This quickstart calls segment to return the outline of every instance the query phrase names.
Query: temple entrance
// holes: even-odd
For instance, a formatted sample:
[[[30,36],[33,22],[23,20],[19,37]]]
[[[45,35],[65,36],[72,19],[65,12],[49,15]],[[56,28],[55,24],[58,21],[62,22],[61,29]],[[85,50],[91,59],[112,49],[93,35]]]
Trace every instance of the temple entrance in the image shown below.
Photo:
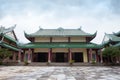
[[[64,62],[64,53],[56,53],[56,62]]]
[[[48,53],[35,53],[36,56],[35,57],[34,62],[47,62],[48,60]]]
[[[83,53],[81,52],[76,52],[72,54],[72,59],[76,61],[74,62],[83,62]]]
[[[62,53],[56,52],[58,53],[53,53],[54,58],[53,62],[67,62],[68,60],[68,54],[66,53]]]

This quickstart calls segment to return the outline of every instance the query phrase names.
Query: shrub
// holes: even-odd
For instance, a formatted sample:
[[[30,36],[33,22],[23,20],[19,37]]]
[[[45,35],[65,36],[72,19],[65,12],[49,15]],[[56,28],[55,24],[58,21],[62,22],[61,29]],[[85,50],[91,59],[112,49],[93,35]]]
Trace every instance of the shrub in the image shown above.
[[[2,65],[4,60],[7,58],[12,56],[11,50],[10,52],[8,49],[1,48],[0,51],[0,64]]]
[[[76,61],[73,60],[70,60],[69,63],[72,64]]]
[[[92,59],[92,64],[95,64],[96,63],[95,59]]]
[[[24,63],[25,67],[26,66],[29,64],[28,61],[25,60]]]

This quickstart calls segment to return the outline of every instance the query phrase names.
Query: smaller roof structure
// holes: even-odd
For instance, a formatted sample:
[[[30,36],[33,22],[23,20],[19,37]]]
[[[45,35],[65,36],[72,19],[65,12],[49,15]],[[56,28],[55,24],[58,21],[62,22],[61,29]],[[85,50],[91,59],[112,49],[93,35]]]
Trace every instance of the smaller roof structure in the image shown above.
[[[4,34],[14,30],[14,28],[17,26],[15,25],[11,27],[6,29],[5,27],[1,26],[0,29],[0,34]]]
[[[120,37],[116,36],[118,35],[113,34],[109,34],[105,33],[105,35],[103,39],[102,44],[103,46],[108,45],[106,46],[111,46],[115,45],[120,42]]]
[[[111,42],[120,42],[120,37],[117,36],[113,34],[109,34],[105,33],[104,40],[103,38],[102,44],[107,44]]]
[[[19,51],[19,49],[15,47],[10,45],[3,42],[0,42],[0,46],[3,46],[4,47],[15,51]]]
[[[120,42],[115,45],[113,46],[117,47],[120,47]]]
[[[113,34],[106,34],[106,36],[110,39],[108,40],[119,42],[120,41],[120,37],[118,37]]]
[[[2,26],[0,27],[0,36],[5,37],[7,39],[14,42],[17,42],[17,38],[16,35],[15,36],[14,29],[15,29],[16,25],[13,26],[9,28],[6,28]],[[12,34],[14,36],[14,38],[13,37],[10,37],[10,34]],[[12,33],[10,33],[11,31]],[[8,34],[9,32],[10,34]]]
[[[3,35],[5,38],[13,42],[18,43],[18,41],[12,38],[7,35]]]
[[[15,51],[19,51],[19,48],[17,46],[18,41],[16,36],[14,32],[14,27],[15,29],[16,25],[13,26],[9,28],[6,28],[2,26],[0,28],[0,38],[1,38],[0,42],[0,46],[5,47],[3,48],[7,48]],[[12,45],[11,42],[15,44],[15,46]],[[8,42],[5,41],[7,40]],[[5,38],[6,40],[4,40]],[[10,43],[10,44],[9,45],[9,43]]]
[[[120,31],[116,33],[114,31],[113,34],[119,37],[120,37]]]

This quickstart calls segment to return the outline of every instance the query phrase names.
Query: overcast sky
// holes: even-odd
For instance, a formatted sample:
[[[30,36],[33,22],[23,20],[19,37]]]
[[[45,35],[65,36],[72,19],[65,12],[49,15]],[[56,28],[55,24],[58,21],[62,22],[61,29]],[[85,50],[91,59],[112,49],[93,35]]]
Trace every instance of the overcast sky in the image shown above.
[[[116,32],[120,31],[120,0],[0,0],[0,25],[4,26],[7,28],[13,26],[14,24],[18,24],[17,25],[15,29],[15,32],[20,42],[24,42],[25,43],[29,41],[24,37],[24,31],[27,33],[31,33],[35,32],[41,27],[44,29],[50,28],[48,29],[62,27],[66,29],[76,29],[82,26],[82,30],[84,31],[92,34],[96,32],[97,30],[97,35],[95,39],[91,42],[97,43],[101,43],[105,32],[108,33]]]

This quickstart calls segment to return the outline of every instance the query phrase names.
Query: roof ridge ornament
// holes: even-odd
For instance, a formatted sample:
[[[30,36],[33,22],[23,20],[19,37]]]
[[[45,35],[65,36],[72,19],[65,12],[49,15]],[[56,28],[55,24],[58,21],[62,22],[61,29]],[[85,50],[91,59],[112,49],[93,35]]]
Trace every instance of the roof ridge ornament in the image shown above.
[[[78,29],[78,30],[82,30],[82,26],[81,25]]]
[[[61,27],[60,26],[57,30],[61,31],[65,30]]]
[[[16,26],[16,23],[15,25],[8,28],[5,28],[5,27],[1,25],[0,28],[0,33],[5,34],[9,32],[13,31]]]
[[[39,27],[39,30],[43,30],[43,27],[42,29],[40,25]]]
[[[1,25],[0,28],[0,32],[3,32],[5,29],[5,27]]]
[[[120,35],[120,31],[116,32],[113,32],[113,34],[119,37]]]

